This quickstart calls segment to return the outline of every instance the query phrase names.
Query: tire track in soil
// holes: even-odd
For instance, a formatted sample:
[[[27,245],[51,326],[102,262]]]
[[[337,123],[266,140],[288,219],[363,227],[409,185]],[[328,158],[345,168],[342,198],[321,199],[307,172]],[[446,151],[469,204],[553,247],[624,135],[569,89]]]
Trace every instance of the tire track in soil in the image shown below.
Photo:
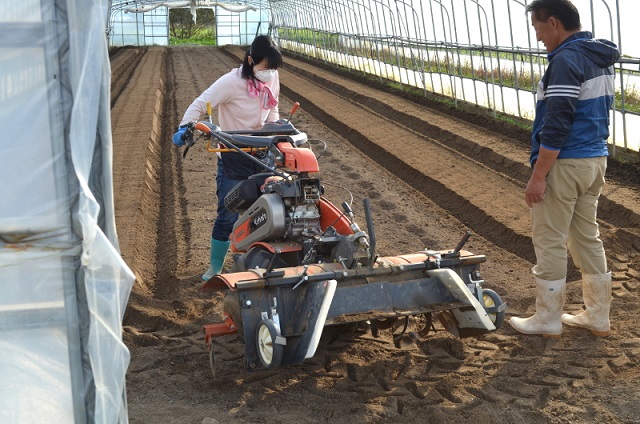
[[[618,327],[606,341],[571,329],[561,341],[515,335],[508,328],[479,338],[460,340],[440,331],[421,341],[402,338],[402,349],[395,348],[386,332],[377,340],[358,332],[337,335],[331,344],[324,340],[316,356],[300,366],[258,373],[231,372],[220,381],[211,380],[207,372],[207,360],[198,326],[220,319],[218,299],[198,294],[200,272],[205,268],[195,260],[209,251],[202,241],[211,229],[212,189],[192,182],[206,180],[215,170],[215,159],[204,155],[181,158],[168,140],[187,105],[220,74],[237,65],[237,59],[226,59],[220,49],[210,48],[171,49],[165,56],[167,82],[163,88],[164,108],[159,150],[157,161],[164,170],[146,183],[174,186],[151,188],[158,203],[144,213],[158,225],[131,226],[131,217],[119,215],[118,228],[135,229],[133,238],[148,239],[147,231],[158,235],[154,261],[164,261],[169,254],[178,257],[158,267],[161,275],[148,292],[140,291],[130,300],[129,326],[125,339],[132,352],[132,371],[127,382],[131,422],[201,422],[204,417],[214,417],[222,422],[259,422],[267,415],[275,422],[309,421],[338,423],[367,422],[426,422],[468,421],[483,422],[560,422],[560,416],[578,423],[597,418],[614,422],[633,422],[638,416],[631,405],[635,399],[632,382],[638,379],[637,366],[640,356],[640,334],[625,316],[638,313],[637,294],[632,284],[618,289],[624,296],[613,299],[618,310],[611,311]],[[413,202],[407,196],[398,201],[381,172],[375,180],[366,176],[368,169],[358,168],[361,158],[345,156],[343,147],[334,145],[337,138],[328,133],[335,153],[328,151],[325,159],[336,163],[323,169],[362,178],[350,183],[363,189],[362,195],[379,192],[387,212],[378,209],[382,222],[379,232],[390,230],[410,239],[404,228],[422,226],[404,205]],[[516,280],[503,288],[514,301],[531,306],[531,285]],[[231,336],[218,340],[224,354],[235,362],[243,355],[243,345]],[[121,180],[135,173],[144,161],[132,166],[120,159],[113,164]],[[114,150],[133,152],[130,130],[114,138]],[[456,228],[424,202],[425,213],[443,229]],[[508,258],[479,237],[471,243],[495,258]],[[512,265],[516,274],[528,272],[524,261],[507,265],[500,263],[488,266],[504,273]],[[307,116],[308,108],[304,105],[296,121],[318,133],[317,123]],[[153,62],[140,61],[141,73],[153,74]],[[131,197],[140,196],[140,190],[119,184],[115,194],[132,189]],[[140,125],[148,119],[132,108],[128,113]],[[136,97],[126,93],[136,87],[130,83],[117,103]],[[636,264],[636,256],[615,259],[621,264]],[[172,224],[174,234],[165,242],[163,231]],[[123,244],[130,245],[132,238],[124,235]],[[615,390],[616,403],[606,395]],[[281,104],[290,104],[290,100],[282,97]],[[114,113],[118,123],[123,114]],[[376,112],[370,122],[380,119]],[[144,98],[144,89],[136,94]]]

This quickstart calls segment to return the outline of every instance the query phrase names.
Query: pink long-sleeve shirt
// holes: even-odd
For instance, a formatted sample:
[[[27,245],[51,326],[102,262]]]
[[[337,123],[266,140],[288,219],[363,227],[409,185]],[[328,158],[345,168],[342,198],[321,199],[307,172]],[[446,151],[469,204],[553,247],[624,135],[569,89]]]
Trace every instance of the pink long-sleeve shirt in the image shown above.
[[[197,98],[192,103],[185,113],[180,123],[182,125],[192,122],[196,122],[207,112],[206,103],[210,103],[212,108],[218,107],[218,120],[217,124],[223,130],[261,129],[266,122],[276,122],[279,118],[279,111],[278,106],[268,109],[264,109],[266,92],[262,92],[257,96],[250,94],[247,87],[248,81],[242,78],[241,67],[232,70],[218,79]],[[274,96],[278,100],[280,91],[279,76],[277,70],[274,77],[267,85]]]

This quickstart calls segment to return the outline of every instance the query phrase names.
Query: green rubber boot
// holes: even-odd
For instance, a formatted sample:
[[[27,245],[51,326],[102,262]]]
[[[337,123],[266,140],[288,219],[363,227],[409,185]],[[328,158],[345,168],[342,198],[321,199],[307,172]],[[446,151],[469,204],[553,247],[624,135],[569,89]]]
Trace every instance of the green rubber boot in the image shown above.
[[[208,270],[202,275],[202,279],[206,281],[213,277],[221,272],[223,267],[225,258],[230,246],[230,241],[222,241],[211,238],[210,261],[210,266]]]

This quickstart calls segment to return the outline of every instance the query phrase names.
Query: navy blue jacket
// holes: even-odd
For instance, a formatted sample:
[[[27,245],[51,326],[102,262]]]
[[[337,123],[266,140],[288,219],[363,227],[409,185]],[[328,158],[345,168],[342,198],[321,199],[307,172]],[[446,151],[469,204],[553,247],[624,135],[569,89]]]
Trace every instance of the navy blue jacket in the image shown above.
[[[614,74],[613,65],[621,55],[617,46],[609,41],[593,39],[592,33],[584,31],[573,34],[548,55],[549,64],[545,73],[538,85],[536,97],[536,116],[533,126],[531,155],[530,160],[532,165],[537,159],[541,145],[547,149],[560,151],[558,158],[584,158],[608,156],[607,141],[609,134],[609,114],[614,98]]]

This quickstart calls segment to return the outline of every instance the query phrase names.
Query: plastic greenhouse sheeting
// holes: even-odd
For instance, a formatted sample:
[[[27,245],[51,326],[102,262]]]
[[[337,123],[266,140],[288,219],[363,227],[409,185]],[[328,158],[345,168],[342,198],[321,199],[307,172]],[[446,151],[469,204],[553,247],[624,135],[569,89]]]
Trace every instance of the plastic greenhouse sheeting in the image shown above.
[[[110,69],[105,33],[107,2],[90,0],[23,0],[14,2],[5,1],[0,9],[0,201],[0,423],[106,423],[127,422],[125,376],[130,353],[122,341],[122,318],[135,277],[120,257],[115,227],[112,181],[110,111]]]

